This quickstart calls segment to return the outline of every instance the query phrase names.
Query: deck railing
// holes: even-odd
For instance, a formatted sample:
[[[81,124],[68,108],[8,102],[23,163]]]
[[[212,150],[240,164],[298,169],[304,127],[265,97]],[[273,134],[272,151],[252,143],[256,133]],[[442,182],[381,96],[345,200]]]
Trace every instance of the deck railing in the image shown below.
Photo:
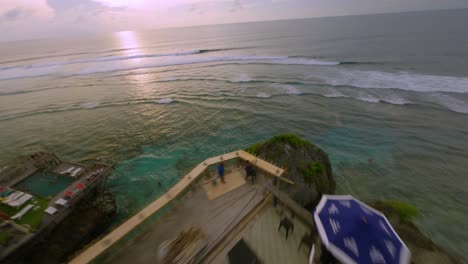
[[[263,171],[268,175],[290,184],[295,184],[290,180],[282,177],[285,170],[242,150],[238,150],[218,156],[207,159],[199,164],[183,177],[171,188],[164,194],[154,201],[109,233],[74,257],[69,263],[74,264],[78,264],[89,263],[105,252],[124,237],[129,234],[140,225],[174,200],[182,194],[200,178],[208,172],[209,167],[218,163],[235,159],[240,160],[248,161],[259,169]]]

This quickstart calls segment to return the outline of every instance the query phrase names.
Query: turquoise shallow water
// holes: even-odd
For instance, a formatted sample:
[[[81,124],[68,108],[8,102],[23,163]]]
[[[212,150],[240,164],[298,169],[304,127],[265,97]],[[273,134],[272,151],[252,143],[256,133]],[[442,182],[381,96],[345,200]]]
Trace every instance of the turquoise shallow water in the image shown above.
[[[460,229],[468,219],[467,197],[468,153],[468,108],[467,37],[464,33],[466,11],[424,13],[417,15],[391,15],[275,22],[204,27],[150,32],[127,32],[113,35],[65,40],[42,40],[0,45],[0,168],[33,151],[42,150],[52,151],[65,159],[81,160],[99,158],[116,162],[116,167],[107,187],[117,196],[119,210],[116,225],[159,196],[195,165],[208,157],[241,148],[281,133],[295,133],[315,143],[329,153],[340,193],[350,193],[364,200],[385,199],[398,199],[415,204],[422,212],[416,223],[425,233],[449,250],[465,256],[468,245],[468,233]],[[449,31],[431,27],[428,22],[436,18],[445,23]]]

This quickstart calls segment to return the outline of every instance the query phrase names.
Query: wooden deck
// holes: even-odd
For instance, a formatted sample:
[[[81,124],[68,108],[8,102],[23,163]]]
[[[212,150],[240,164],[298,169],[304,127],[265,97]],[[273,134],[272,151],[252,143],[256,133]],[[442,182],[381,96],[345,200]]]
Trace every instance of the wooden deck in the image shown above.
[[[202,187],[197,187],[191,192],[185,195],[175,208],[173,208],[164,216],[151,223],[142,231],[140,235],[112,253],[110,257],[103,262],[106,263],[130,263],[134,264],[155,263],[160,263],[159,248],[164,241],[175,239],[180,232],[185,231],[192,227],[197,228],[201,228],[205,238],[206,250],[207,251],[214,247],[236,226],[238,222],[264,199],[263,193],[259,185],[245,184],[213,200],[208,199]],[[191,252],[194,255],[198,252]]]
[[[225,183],[222,183],[218,178],[215,185],[209,180],[201,185],[206,193],[209,200],[213,200],[247,183],[244,178],[245,177],[242,172],[240,168],[225,175]]]
[[[303,235],[310,233],[310,228],[297,218],[289,218],[294,224],[294,230],[290,232],[287,240],[284,228],[278,232],[278,227],[282,217],[285,215],[291,217],[283,211],[281,207],[275,208],[269,205],[244,227],[243,230],[230,240],[228,244],[209,261],[205,263],[222,264],[229,264],[228,253],[241,238],[250,248],[260,260],[261,263],[272,264],[297,263],[308,263],[309,248],[305,245],[299,246]]]
[[[238,150],[230,153],[210,158],[201,163],[186,175],[166,193],[154,201],[135,215],[119,226],[107,235],[86,249],[70,261],[71,264],[89,263],[113,245],[155,213],[165,206],[182,193],[188,188],[201,176],[208,166],[216,164],[220,162],[238,158],[250,162],[260,169],[271,175],[275,176],[282,180],[293,184],[293,182],[280,176],[284,173],[284,170],[278,167],[252,155],[242,150]]]

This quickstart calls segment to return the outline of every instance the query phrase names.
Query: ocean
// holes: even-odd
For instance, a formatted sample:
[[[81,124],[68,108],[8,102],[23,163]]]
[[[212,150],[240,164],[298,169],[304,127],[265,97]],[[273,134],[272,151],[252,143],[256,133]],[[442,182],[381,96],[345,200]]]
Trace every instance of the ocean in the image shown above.
[[[116,195],[119,207],[116,225],[159,196],[195,165],[207,157],[242,148],[280,133],[295,133],[315,143],[329,154],[340,194],[351,194],[363,200],[396,199],[412,203],[421,210],[416,224],[426,235],[451,252],[466,256],[468,252],[468,231],[464,228],[468,220],[468,37],[466,30],[468,14],[466,10],[421,12],[247,23],[135,32],[131,31],[65,39],[44,39],[0,43],[0,170],[33,151],[45,150],[54,152],[65,159],[82,160],[99,158],[117,163],[107,187]]]

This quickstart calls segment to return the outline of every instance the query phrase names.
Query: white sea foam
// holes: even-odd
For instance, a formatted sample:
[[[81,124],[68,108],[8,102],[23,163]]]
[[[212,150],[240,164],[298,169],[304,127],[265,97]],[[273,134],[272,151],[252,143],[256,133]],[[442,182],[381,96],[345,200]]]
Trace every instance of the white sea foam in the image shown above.
[[[248,74],[244,73],[241,74],[231,79],[230,81],[236,83],[248,82],[252,80],[252,79]]]
[[[177,56],[173,57],[169,56],[164,58],[150,58],[132,63],[127,63],[127,61],[114,61],[106,63],[90,63],[79,65],[79,70],[74,67],[59,67],[56,65],[45,66],[40,68],[17,68],[0,70],[0,80],[37,77],[51,75],[65,76],[84,75],[141,69],[171,66],[207,63],[226,62],[244,64],[256,64],[260,63],[265,64],[307,65],[328,66],[338,64],[334,62],[331,63],[303,58],[290,58],[286,56],[236,56],[214,57],[186,56]]]
[[[395,96],[391,96],[393,97],[385,98],[384,98],[380,100],[391,104],[399,105],[402,105],[411,104],[412,102],[406,99],[399,97]]]
[[[146,58],[162,57],[173,56],[181,56],[198,54],[202,51],[198,50],[191,50],[193,51],[177,52],[172,53],[150,54],[141,54],[122,56],[111,56],[83,59],[67,61],[58,61],[46,63],[41,63],[29,65],[24,65],[13,68],[37,68],[55,66],[60,66],[72,64],[88,63],[99,62],[105,62],[123,60],[128,60]]]
[[[315,73],[308,76],[310,77],[320,79],[333,86],[351,86],[363,88],[371,88],[398,89],[422,92],[434,92],[436,91],[462,93],[468,93],[468,78],[462,77],[427,75],[404,72],[399,72],[395,73],[376,71],[365,71],[342,69],[330,70],[327,74],[321,74]]]
[[[376,103],[380,102],[380,100],[374,97],[370,96],[362,96],[358,97],[353,97],[356,99],[363,101],[372,103]]]
[[[80,104],[81,109],[82,108],[91,109],[96,107],[99,106],[100,103],[98,102],[87,102]]]
[[[168,104],[173,102],[174,100],[171,98],[163,98],[161,99],[153,101],[158,104]]]
[[[412,103],[412,102],[402,97],[398,96],[394,94],[393,95],[379,94],[379,96],[376,96],[367,94],[359,93],[359,94],[347,92],[348,93],[343,93],[334,89],[330,89],[330,90],[323,94],[323,96],[331,98],[351,98],[366,102],[373,103],[385,102],[386,103],[398,105],[403,105]]]
[[[282,88],[285,90],[286,94],[302,94],[302,92],[300,91],[295,87],[294,86],[285,84],[286,85],[282,85]]]
[[[259,98],[269,98],[273,96],[271,95],[266,93],[260,92],[261,93],[257,93],[256,97]]]
[[[309,65],[326,66],[330,66],[339,65],[340,63],[341,62],[331,61],[323,61],[314,59],[295,57],[297,58],[287,58],[286,60],[278,61],[278,64],[282,64],[301,65]]]
[[[274,84],[273,86],[276,88],[281,90],[285,92],[284,93],[293,95],[297,95],[302,94],[302,92],[298,90],[295,86],[291,85],[281,84]]]
[[[449,95],[438,93],[437,93],[430,96],[432,101],[438,104],[443,107],[459,113],[468,114],[468,103],[462,100],[461,100]]]
[[[347,96],[341,93],[337,92],[330,92],[332,93],[327,93],[323,95],[323,96],[331,98],[342,97],[350,97],[348,96]]]

